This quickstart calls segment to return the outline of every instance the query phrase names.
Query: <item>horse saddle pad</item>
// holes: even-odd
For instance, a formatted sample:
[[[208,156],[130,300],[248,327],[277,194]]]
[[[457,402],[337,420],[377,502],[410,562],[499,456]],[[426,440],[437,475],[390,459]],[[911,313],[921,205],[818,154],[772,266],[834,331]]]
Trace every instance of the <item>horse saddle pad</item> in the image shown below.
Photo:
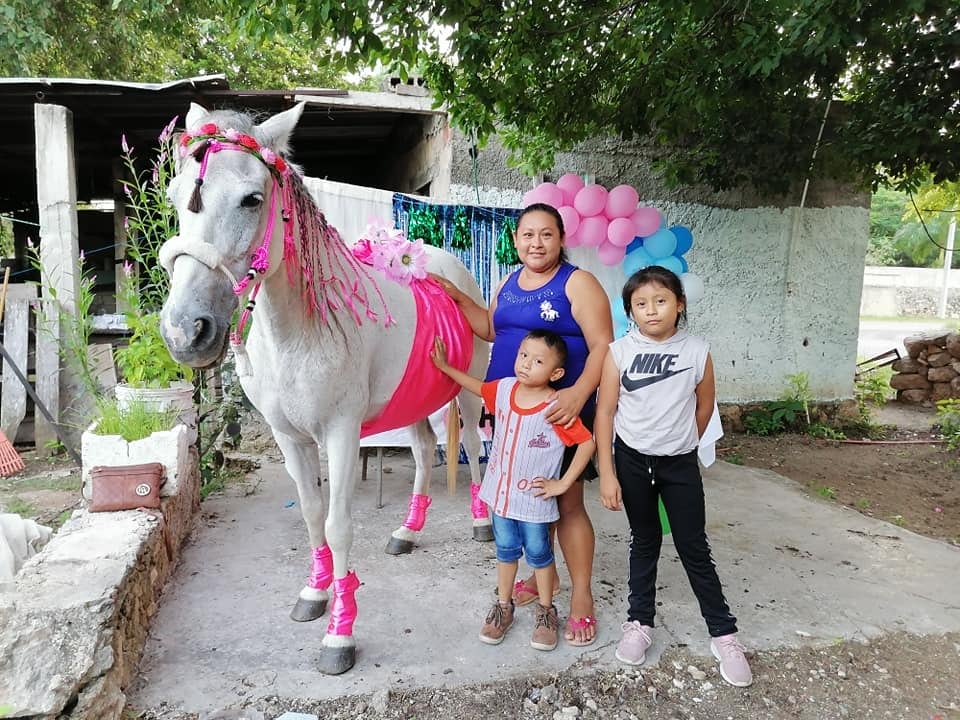
[[[92,486],[91,512],[98,512],[160,507],[160,489],[166,479],[164,466],[158,462],[120,466],[94,466],[90,471]]]

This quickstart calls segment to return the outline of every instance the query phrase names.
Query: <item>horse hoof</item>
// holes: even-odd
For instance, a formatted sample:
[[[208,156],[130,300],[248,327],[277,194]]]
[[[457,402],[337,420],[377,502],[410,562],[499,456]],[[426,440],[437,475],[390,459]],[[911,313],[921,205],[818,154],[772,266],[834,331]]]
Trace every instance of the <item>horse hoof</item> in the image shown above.
[[[414,545],[413,541],[400,539],[393,537],[391,537],[385,550],[386,553],[392,555],[397,555],[408,554],[412,552]]]
[[[319,659],[319,669],[321,673],[328,675],[339,675],[351,669],[355,665],[356,647],[322,647]]]
[[[480,542],[490,542],[494,540],[492,525],[473,526],[473,540]]]
[[[326,612],[328,600],[318,600],[314,601],[298,598],[296,603],[290,614],[291,619],[298,622],[307,622],[315,620],[323,616]]]

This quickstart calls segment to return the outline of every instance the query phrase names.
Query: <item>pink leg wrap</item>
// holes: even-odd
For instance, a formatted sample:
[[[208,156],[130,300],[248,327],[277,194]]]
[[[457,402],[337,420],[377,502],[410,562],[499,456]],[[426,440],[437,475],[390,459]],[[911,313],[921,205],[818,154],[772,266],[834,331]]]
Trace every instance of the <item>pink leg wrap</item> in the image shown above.
[[[402,526],[413,531],[419,531],[423,528],[426,518],[426,511],[432,502],[432,500],[429,496],[420,494],[412,494],[409,505],[408,515]]]
[[[333,581],[333,599],[331,613],[327,633],[333,635],[348,636],[352,635],[352,628],[357,616],[357,605],[354,595],[360,584],[355,572],[351,571],[344,577]]]
[[[480,485],[475,484],[471,484],[471,511],[474,519],[488,519],[488,512],[486,503],[479,498]]]
[[[321,546],[313,548],[312,554],[313,558],[311,575],[308,582],[308,586],[314,589],[323,590],[327,590],[333,581],[333,567],[332,554],[329,545],[325,544]]]

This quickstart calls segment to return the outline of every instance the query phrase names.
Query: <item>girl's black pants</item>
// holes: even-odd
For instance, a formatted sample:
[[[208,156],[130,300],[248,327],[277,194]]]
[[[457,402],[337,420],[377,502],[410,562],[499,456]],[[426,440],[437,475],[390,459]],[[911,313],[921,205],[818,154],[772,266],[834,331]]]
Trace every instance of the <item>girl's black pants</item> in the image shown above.
[[[678,456],[652,456],[636,452],[617,436],[614,456],[616,471],[620,483],[623,503],[631,529],[631,539],[629,555],[629,603],[628,620],[654,627],[657,567],[661,549],[662,535],[658,509],[658,496],[663,500],[677,552],[699,604],[711,638],[737,632],[736,621],[725,600],[705,531],[705,507],[702,479],[699,469],[696,450]]]

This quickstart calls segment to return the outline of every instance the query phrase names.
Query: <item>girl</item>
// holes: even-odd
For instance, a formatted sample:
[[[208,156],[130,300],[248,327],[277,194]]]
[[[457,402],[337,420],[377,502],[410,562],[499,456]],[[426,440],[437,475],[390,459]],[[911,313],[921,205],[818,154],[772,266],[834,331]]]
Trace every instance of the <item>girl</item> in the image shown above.
[[[628,617],[615,657],[630,665],[641,665],[652,642],[655,608],[656,575],[663,534],[658,515],[658,496],[662,498],[673,533],[675,545],[712,638],[711,651],[719,661],[722,679],[741,688],[752,684],[752,672],[736,636],[736,620],[725,601],[706,535],[703,487],[697,459],[697,446],[713,411],[715,399],[714,372],[706,341],[679,329],[680,318],[686,320],[684,292],[679,277],[665,268],[653,265],[630,276],[622,292],[624,310],[638,326],[611,344],[603,367],[595,424],[595,435],[598,451],[601,503],[610,510],[625,509],[631,529]]]

